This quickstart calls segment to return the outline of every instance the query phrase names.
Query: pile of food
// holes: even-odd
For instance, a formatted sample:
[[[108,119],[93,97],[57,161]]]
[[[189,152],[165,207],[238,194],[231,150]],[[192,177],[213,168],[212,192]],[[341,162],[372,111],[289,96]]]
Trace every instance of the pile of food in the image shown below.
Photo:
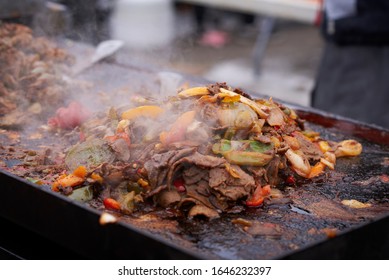
[[[64,101],[70,86],[70,84],[64,79],[64,75],[69,73],[71,65],[74,63],[74,58],[65,51],[46,38],[34,36],[32,30],[28,27],[20,24],[0,23],[0,64],[1,68],[0,75],[0,127],[13,127],[22,126],[32,117],[37,117],[46,116],[52,113],[53,108]]]
[[[270,99],[253,100],[243,92],[221,83],[202,87],[187,88],[161,102],[140,98],[137,104],[110,109],[106,114],[90,118],[72,131],[80,136],[80,141],[68,150],[64,159],[68,171],[52,181],[52,189],[79,200],[88,202],[95,207],[116,211],[126,214],[147,212],[162,208],[187,217],[204,216],[210,219],[217,218],[223,213],[239,213],[249,207],[260,207],[266,201],[281,196],[284,186],[296,186],[300,180],[309,180],[335,168],[336,158],[347,156],[358,156],[362,150],[361,144],[354,140],[347,140],[336,143],[322,139],[318,133],[304,129],[304,123],[293,110]]]

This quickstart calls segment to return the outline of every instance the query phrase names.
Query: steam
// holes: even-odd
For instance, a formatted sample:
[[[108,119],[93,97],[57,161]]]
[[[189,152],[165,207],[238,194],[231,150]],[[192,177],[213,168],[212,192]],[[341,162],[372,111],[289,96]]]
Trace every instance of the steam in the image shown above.
[[[177,73],[166,71],[161,71],[147,59],[136,60],[140,57],[137,51],[132,52],[127,43],[125,50],[119,52],[115,49],[101,56],[92,45],[83,43],[82,41],[91,41],[81,35],[91,29],[97,30],[97,25],[81,30],[79,34],[70,37],[81,39],[76,41],[66,38],[75,23],[73,7],[47,1],[41,8],[40,12],[34,21],[34,33],[27,32],[28,36],[23,35],[14,40],[27,40],[29,41],[12,44],[13,52],[23,52],[24,45],[31,43],[32,48],[39,53],[38,57],[45,57],[49,52],[52,56],[58,50],[63,56],[67,52],[74,57],[74,64],[71,66],[56,58],[49,61],[33,61],[33,51],[27,51],[22,59],[18,56],[18,62],[5,61],[1,64],[8,66],[12,64],[13,72],[1,80],[20,83],[14,87],[20,89],[20,98],[13,98],[10,107],[17,108],[8,120],[4,121],[5,112],[1,115],[0,125],[17,126],[39,127],[39,125],[45,125],[51,117],[56,117],[56,111],[60,109],[61,117],[66,117],[66,113],[74,112],[75,110],[64,110],[75,102],[83,106],[92,113],[107,112],[110,107],[134,107],[140,104],[134,102],[134,97],[144,98],[152,102],[160,102],[168,96],[173,96],[184,83],[186,78]],[[154,49],[150,48],[143,52],[147,54],[153,53],[152,57],[160,57],[165,65],[173,51],[168,44]],[[39,83],[37,88],[26,88],[26,81],[35,77]],[[28,73],[24,76],[16,77],[20,70],[14,70],[19,68]],[[91,25],[95,24],[92,17],[84,19]],[[133,27],[141,30],[145,28],[140,23]],[[104,6],[105,11],[112,10],[112,6]],[[101,34],[89,32],[98,39]],[[20,117],[24,112],[28,112],[24,118]],[[17,104],[17,99],[23,100]],[[57,46],[51,44],[56,41]],[[0,111],[7,111],[3,107]],[[84,7],[85,3],[79,2]],[[31,123],[36,119],[36,124]],[[121,47],[120,43],[117,47]]]
[[[173,95],[177,90],[182,83],[183,81],[183,76],[177,73],[165,71],[162,71],[157,74],[160,84],[160,90],[159,92],[161,97],[164,97]]]

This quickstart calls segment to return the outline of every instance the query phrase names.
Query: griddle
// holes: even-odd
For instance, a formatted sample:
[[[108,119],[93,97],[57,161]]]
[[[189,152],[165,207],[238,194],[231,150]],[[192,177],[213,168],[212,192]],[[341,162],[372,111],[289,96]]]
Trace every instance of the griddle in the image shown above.
[[[117,223],[102,225],[98,223],[101,212],[85,204],[74,201],[62,195],[53,192],[46,186],[39,186],[0,169],[1,194],[0,199],[0,216],[5,224],[27,234],[31,232],[36,239],[57,246],[59,254],[48,252],[44,254],[30,252],[26,258],[45,258],[49,256],[57,258],[120,259],[364,259],[389,257],[389,186],[385,179],[389,172],[389,131],[382,128],[358,122],[309,108],[286,104],[297,110],[299,115],[307,121],[306,126],[320,133],[325,138],[337,141],[352,138],[361,142],[364,148],[362,155],[355,158],[338,158],[335,171],[331,171],[313,180],[300,180],[297,187],[283,187],[287,199],[268,203],[262,208],[250,209],[238,214],[227,214],[211,222],[200,219],[175,219],[169,218],[148,222],[140,221],[138,217],[121,216]],[[129,64],[125,65],[102,63],[84,74],[83,78],[96,81],[95,86],[102,90],[110,90],[128,85],[141,90],[145,83],[152,84],[152,88],[157,89],[156,71]],[[236,220],[239,219],[249,220],[271,229],[269,233],[249,235]],[[341,205],[342,199],[354,199],[364,202],[371,202],[374,206],[364,209],[351,209]],[[185,77],[192,85],[208,83],[197,78]],[[249,93],[256,97],[261,97],[255,93]]]

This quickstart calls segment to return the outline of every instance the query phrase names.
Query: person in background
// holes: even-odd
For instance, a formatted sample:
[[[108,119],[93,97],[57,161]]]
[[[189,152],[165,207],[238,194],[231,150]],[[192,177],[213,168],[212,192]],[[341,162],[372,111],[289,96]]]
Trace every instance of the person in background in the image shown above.
[[[241,35],[252,26],[254,26],[255,20],[255,16],[251,14],[243,13],[235,11],[229,11],[221,9],[199,5],[192,5],[195,23],[196,35],[198,37],[198,41],[201,45],[216,48],[224,47],[228,42],[230,38],[228,30],[225,26],[225,21],[229,18],[233,18],[237,19],[234,25]]]
[[[325,41],[325,48],[317,75],[315,88],[312,93],[312,106],[323,110],[364,122],[381,126],[389,129],[389,0],[324,0],[324,18],[322,24],[322,31]]]
[[[109,19],[113,9],[114,0],[57,0],[57,2],[63,4],[68,8],[71,18],[71,28],[69,31],[68,37],[74,40],[95,44],[97,44],[102,41],[110,38],[109,30]]]

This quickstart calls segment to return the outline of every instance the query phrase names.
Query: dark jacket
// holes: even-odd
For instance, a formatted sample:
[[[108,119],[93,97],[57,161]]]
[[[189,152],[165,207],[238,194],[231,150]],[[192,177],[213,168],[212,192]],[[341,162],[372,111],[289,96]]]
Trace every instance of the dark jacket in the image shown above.
[[[323,34],[326,39],[340,45],[389,45],[389,0],[356,0],[356,14],[334,20],[330,20],[325,11],[324,14],[322,28]],[[343,0],[336,0],[340,2]]]

